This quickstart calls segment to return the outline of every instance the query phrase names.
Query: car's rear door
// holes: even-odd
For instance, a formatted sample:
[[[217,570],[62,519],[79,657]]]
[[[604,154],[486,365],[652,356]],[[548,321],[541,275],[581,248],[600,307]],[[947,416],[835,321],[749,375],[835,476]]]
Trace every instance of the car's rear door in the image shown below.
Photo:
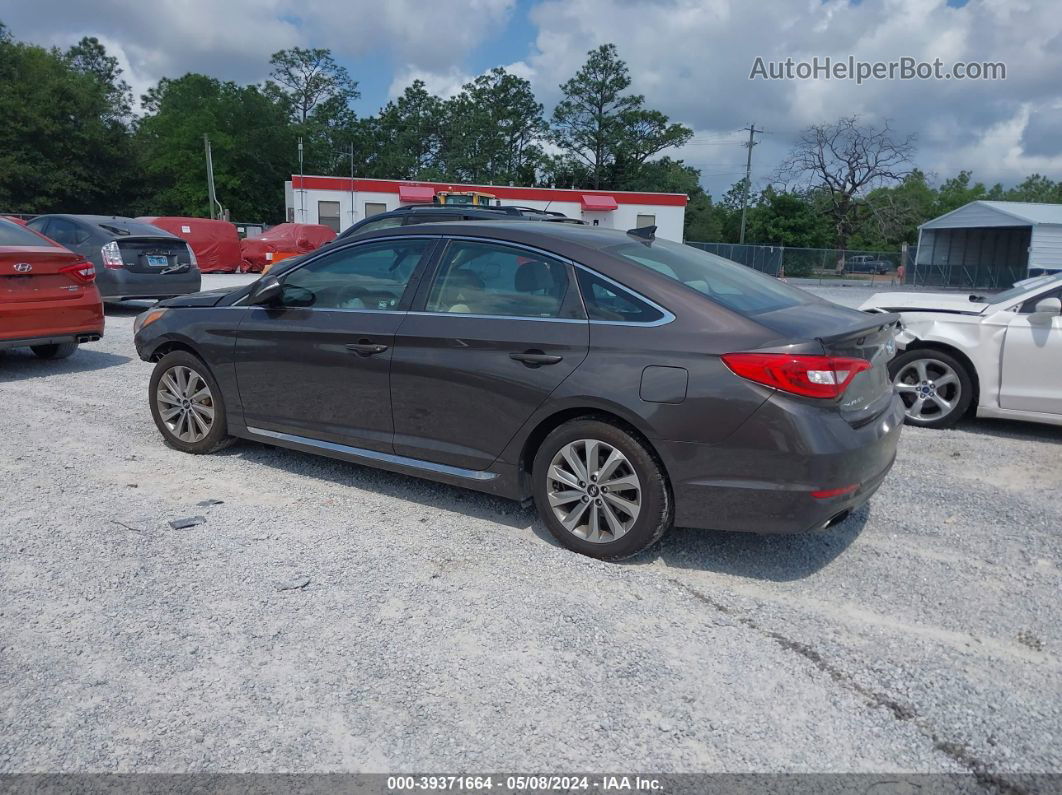
[[[414,306],[397,332],[391,367],[391,384],[396,454],[479,471],[492,464],[518,429],[587,355],[590,329],[578,297],[571,265],[549,255],[491,240],[451,239],[438,260],[433,279],[423,282]]]
[[[238,328],[235,366],[244,421],[250,432],[263,436],[282,434],[302,440],[336,443],[368,450],[391,453],[393,431],[389,382],[394,336],[437,238],[426,236],[356,242],[328,250],[280,276],[284,294],[282,306],[251,306]]]
[[[1003,342],[999,405],[1005,409],[1062,415],[1062,315],[1049,316],[1035,313],[1036,304],[1046,298],[1062,298],[1062,288],[1054,288],[1025,302],[1009,322]]]

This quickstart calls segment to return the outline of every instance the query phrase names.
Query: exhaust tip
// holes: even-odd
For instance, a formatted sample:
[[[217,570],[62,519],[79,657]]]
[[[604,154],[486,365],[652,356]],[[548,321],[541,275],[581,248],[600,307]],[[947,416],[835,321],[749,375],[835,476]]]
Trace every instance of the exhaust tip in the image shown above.
[[[836,514],[825,522],[822,527],[823,530],[829,529],[833,527],[847,519],[851,512],[850,509],[846,509]]]

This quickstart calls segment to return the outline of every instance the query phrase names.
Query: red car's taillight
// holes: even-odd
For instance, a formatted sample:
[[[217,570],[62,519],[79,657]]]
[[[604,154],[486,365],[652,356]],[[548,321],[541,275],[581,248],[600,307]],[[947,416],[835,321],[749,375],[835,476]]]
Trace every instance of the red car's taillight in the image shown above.
[[[58,272],[69,276],[77,282],[85,284],[92,283],[95,278],[95,268],[89,261],[82,262],[62,267]]]
[[[870,363],[863,359],[814,355],[803,355],[776,353],[730,353],[722,356],[722,360],[732,372],[746,379],[793,394],[815,398],[835,398],[841,395],[858,373],[870,369]]]

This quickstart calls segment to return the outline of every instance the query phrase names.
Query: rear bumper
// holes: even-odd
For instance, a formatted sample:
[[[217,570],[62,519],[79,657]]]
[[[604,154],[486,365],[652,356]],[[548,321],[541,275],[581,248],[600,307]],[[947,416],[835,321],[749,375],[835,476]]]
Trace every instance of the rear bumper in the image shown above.
[[[111,301],[138,299],[159,299],[199,292],[201,288],[201,274],[197,268],[183,273],[136,273],[126,270],[112,270],[97,266],[97,286],[104,300]]]
[[[0,350],[24,347],[32,347],[40,345],[63,344],[71,342],[84,343],[98,341],[102,336],[102,331],[98,332],[87,332],[75,334],[19,339],[0,339]]]
[[[676,504],[676,523],[680,526],[765,533],[793,533],[825,528],[868,500],[877,491],[893,464],[904,416],[902,402],[896,396],[887,411],[861,427],[851,427],[836,411],[776,397],[768,401],[722,446],[670,442],[658,443],[658,448],[670,475]],[[854,486],[854,490],[828,498],[812,497],[812,493]]]
[[[103,335],[105,323],[102,303],[95,289],[87,289],[78,297],[68,300],[54,300],[5,303],[0,311],[0,349],[5,349],[57,343],[91,341],[98,339]]]

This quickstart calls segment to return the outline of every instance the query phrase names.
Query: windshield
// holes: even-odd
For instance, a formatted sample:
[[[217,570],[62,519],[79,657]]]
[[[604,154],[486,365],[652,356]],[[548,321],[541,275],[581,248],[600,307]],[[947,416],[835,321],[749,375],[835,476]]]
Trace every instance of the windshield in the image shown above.
[[[986,300],[991,304],[995,304],[1004,303],[1018,298],[1033,289],[1050,285],[1054,283],[1062,283],[1062,273],[1056,273],[1037,278],[1024,280],[1016,283],[1014,287],[992,296],[988,296]]]
[[[817,301],[812,296],[752,269],[729,260],[686,245],[660,240],[638,242],[631,241],[604,249],[610,254],[651,269],[681,283],[729,309],[748,315],[768,312]]]

